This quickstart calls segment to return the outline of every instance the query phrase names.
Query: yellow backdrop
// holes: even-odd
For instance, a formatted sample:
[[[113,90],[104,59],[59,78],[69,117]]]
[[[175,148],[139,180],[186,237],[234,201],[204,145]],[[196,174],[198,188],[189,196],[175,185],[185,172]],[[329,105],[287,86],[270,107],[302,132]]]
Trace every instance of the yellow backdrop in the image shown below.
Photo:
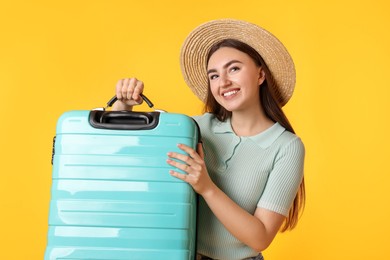
[[[48,211],[51,181],[51,151],[56,121],[63,112],[76,109],[87,110],[104,105],[113,94],[116,81],[124,77],[136,76],[145,82],[147,96],[161,109],[193,115],[201,112],[201,104],[185,85],[180,73],[179,58],[180,46],[187,34],[196,26],[211,19],[228,17],[247,20],[262,25],[280,38],[290,51],[295,61],[298,75],[295,93],[285,110],[297,132],[305,142],[307,151],[306,164],[307,206],[297,230],[278,235],[274,242],[264,253],[266,259],[289,259],[306,260],[337,259],[389,259],[390,178],[389,163],[389,108],[390,86],[388,82],[390,53],[389,18],[390,8],[387,0],[332,0],[262,1],[258,0],[224,1],[116,1],[89,0],[85,1],[16,1],[3,2],[0,8],[0,93],[1,97],[0,158],[0,245],[1,259],[42,259],[46,244]],[[140,110],[148,109],[143,105]]]

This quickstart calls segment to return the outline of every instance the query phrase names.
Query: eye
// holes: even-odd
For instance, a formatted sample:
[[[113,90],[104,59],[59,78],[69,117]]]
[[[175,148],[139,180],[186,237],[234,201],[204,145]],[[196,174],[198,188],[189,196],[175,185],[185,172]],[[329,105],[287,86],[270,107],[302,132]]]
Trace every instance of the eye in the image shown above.
[[[217,74],[210,74],[209,77],[210,80],[213,80],[219,77],[218,76]]]
[[[232,72],[238,71],[241,69],[237,66],[234,66],[229,69],[231,73]]]

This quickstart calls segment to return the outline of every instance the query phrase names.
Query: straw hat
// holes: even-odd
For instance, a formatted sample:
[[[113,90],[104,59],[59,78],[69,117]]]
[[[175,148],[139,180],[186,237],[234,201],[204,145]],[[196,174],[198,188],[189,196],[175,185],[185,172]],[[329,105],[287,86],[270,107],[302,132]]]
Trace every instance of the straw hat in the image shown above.
[[[278,101],[283,107],[286,104],[292,95],[294,89],[296,77],[294,64],[292,59],[285,47],[278,39],[269,32],[262,28],[254,24],[245,21],[230,19],[222,19],[220,20],[214,20],[203,24],[194,29],[187,37],[181,49],[181,68],[185,81],[194,93],[201,101],[205,102],[207,93],[208,81],[206,70],[207,66],[207,56],[210,49],[213,45],[225,39],[235,39],[247,44],[256,50],[262,57],[272,74],[276,82],[275,94]]]

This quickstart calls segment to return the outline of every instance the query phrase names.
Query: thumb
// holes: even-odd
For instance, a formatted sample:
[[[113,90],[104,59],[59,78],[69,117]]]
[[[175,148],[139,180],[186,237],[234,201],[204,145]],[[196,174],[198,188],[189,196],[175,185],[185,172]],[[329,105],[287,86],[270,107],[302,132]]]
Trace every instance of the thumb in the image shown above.
[[[204,159],[204,158],[203,143],[201,142],[200,141],[197,145],[197,151],[201,158]]]

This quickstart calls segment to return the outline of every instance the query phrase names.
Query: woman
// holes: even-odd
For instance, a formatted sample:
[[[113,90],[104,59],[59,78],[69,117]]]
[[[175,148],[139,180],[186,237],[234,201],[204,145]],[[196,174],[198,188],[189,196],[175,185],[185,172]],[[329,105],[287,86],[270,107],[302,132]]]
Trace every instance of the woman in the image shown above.
[[[181,57],[181,66],[185,80],[192,90],[205,104],[205,112],[202,116],[194,117],[201,129],[203,145],[199,145],[197,151],[179,143],[179,147],[185,154],[169,152],[167,163],[172,166],[187,173],[182,175],[177,171],[170,171],[171,175],[189,183],[200,196],[198,222],[198,259],[263,259],[261,252],[269,246],[279,230],[283,231],[295,228],[298,218],[298,213],[303,207],[305,197],[303,175],[304,147],[299,137],[296,136],[281,107],[291,98],[295,83],[295,70],[293,62],[287,51],[276,37],[256,25],[239,20],[224,19],[208,22],[198,27],[188,36],[182,48]],[[140,96],[143,90],[143,83],[136,78],[119,80],[116,89],[116,94],[119,101],[114,105],[115,110],[131,109],[133,105],[143,102]]]

